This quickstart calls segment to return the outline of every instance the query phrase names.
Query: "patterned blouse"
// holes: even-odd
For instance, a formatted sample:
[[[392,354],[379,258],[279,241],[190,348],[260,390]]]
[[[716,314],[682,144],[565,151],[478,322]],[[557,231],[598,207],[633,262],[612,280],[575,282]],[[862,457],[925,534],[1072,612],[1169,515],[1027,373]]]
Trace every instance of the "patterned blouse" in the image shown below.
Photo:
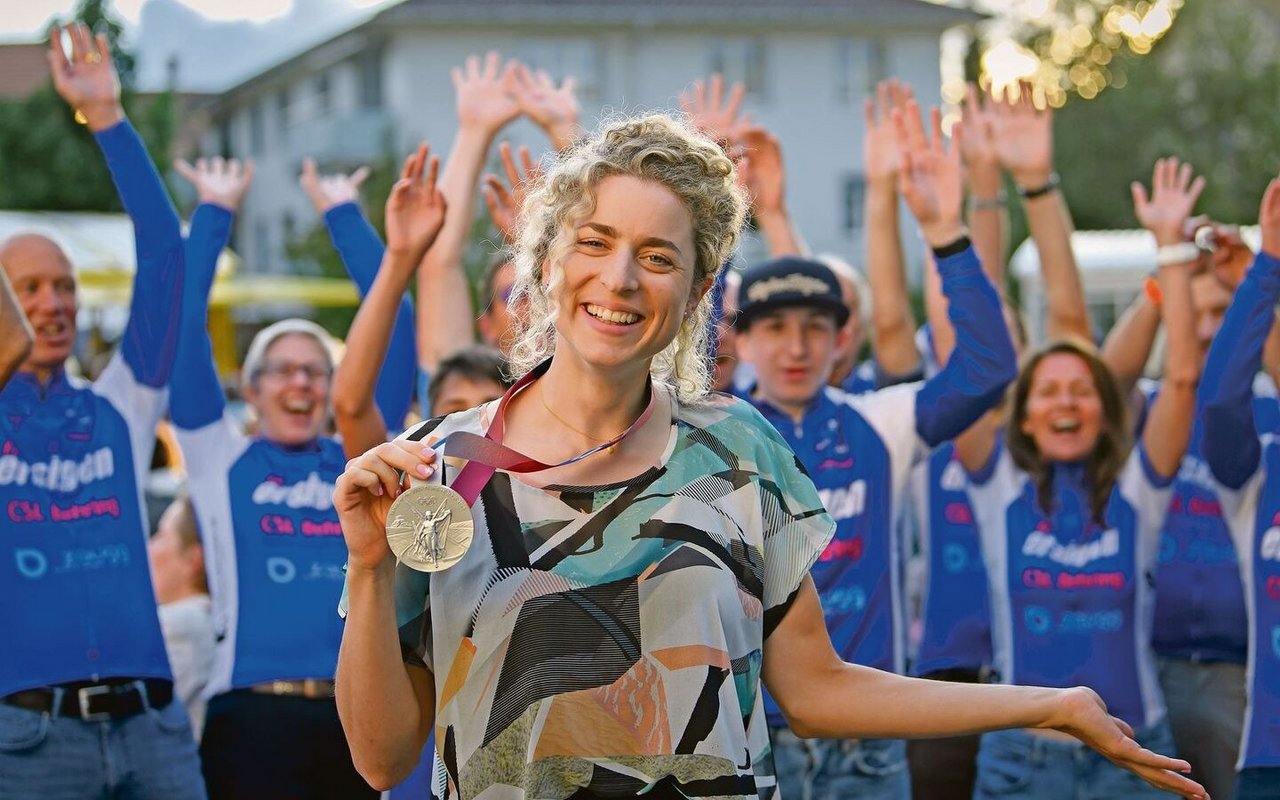
[[[607,485],[534,487],[498,470],[474,505],[475,539],[468,553],[453,568],[430,575],[396,567],[397,613],[405,661],[433,670],[437,694],[436,743],[453,798],[521,798],[651,797],[755,799],[773,797],[775,784],[759,684],[764,640],[785,614],[801,583],[834,530],[809,478],[777,432],[747,403],[718,394],[695,406],[679,407],[669,392],[676,419],[659,465],[629,481]],[[406,434],[408,438],[443,437],[456,430],[483,433],[488,406],[426,422]],[[458,474],[445,463],[446,483]]]

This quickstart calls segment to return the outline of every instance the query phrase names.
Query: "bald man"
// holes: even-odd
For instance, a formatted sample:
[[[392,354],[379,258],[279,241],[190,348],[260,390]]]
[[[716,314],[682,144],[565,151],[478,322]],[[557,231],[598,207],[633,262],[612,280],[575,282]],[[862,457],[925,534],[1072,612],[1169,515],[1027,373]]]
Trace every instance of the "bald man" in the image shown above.
[[[0,245],[0,259],[34,335],[32,348],[0,395],[0,608],[0,639],[6,650],[0,661],[0,742],[23,744],[0,749],[0,798],[205,798],[198,758],[186,710],[176,701],[148,568],[142,489],[151,458],[155,427],[167,404],[166,387],[176,347],[184,262],[180,222],[143,144],[119,106],[119,87],[104,37],[94,41],[82,25],[67,29],[74,50],[68,59],[55,32],[50,55],[56,89],[87,121],[135,228],[137,264],[130,314],[118,352],[94,384],[69,377],[64,367],[76,342],[77,286],[71,263],[55,242],[36,234],[19,235]]]

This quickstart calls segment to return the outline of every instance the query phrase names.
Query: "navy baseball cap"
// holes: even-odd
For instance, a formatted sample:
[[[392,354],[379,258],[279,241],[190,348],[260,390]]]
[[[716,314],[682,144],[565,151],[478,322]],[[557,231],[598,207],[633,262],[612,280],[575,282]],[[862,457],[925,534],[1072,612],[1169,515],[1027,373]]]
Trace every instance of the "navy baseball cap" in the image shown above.
[[[760,314],[780,308],[798,306],[816,308],[833,313],[838,327],[844,326],[850,315],[850,310],[843,300],[840,284],[830,268],[818,261],[792,256],[787,256],[755,264],[744,270],[738,296],[738,312],[734,325],[739,330],[747,328]]]

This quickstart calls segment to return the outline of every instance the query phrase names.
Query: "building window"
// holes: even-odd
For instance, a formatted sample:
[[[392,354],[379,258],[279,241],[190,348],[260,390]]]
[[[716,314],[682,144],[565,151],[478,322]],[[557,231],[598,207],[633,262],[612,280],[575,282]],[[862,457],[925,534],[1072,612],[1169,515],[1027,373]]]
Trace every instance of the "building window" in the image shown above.
[[[864,201],[866,185],[865,176],[859,175],[847,175],[843,182],[842,192],[843,198],[843,228],[848,235],[860,232],[863,227],[863,221]]]
[[[358,55],[355,61],[358,82],[359,102],[361,108],[368,109],[377,109],[383,106],[383,55],[380,47]]]
[[[873,95],[876,84],[885,78],[885,55],[883,41],[876,39],[854,38],[838,41],[837,91],[840,98],[846,102],[857,103]]]
[[[752,38],[716,40],[711,46],[709,72],[722,74],[727,86],[739,82],[743,83],[749,96],[763,97],[765,93],[765,57],[763,41]]]
[[[261,102],[254,102],[250,107],[248,113],[249,141],[249,148],[251,152],[257,154],[262,152],[265,148],[265,129],[263,108]]]
[[[330,74],[328,71],[324,71],[315,79],[315,101],[316,115],[321,116],[328,115],[332,108],[332,96]]]
[[[551,38],[530,38],[522,42],[516,57],[532,69],[545,71],[558,83],[571,75],[577,82],[576,92],[580,100],[589,103],[601,96],[601,60],[597,43],[591,40]]]

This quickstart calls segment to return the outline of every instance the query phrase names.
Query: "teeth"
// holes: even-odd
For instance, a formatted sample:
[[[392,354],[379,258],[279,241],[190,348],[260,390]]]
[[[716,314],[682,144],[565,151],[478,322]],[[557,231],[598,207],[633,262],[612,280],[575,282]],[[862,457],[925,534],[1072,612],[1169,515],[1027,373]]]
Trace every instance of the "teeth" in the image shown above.
[[[63,332],[63,326],[59,324],[50,324],[48,325],[44,325],[37,329],[39,334],[49,336],[58,335]]]
[[[1053,423],[1052,426],[1053,430],[1060,432],[1076,431],[1079,427],[1079,423],[1077,421],[1069,420],[1060,420]]]
[[[284,402],[284,406],[287,411],[294,413],[308,413],[312,410],[312,405],[309,401],[303,400],[292,400]]]
[[[641,319],[638,315],[625,312],[611,310],[598,306],[589,303],[586,307],[587,312],[598,319],[616,324],[631,324]]]

